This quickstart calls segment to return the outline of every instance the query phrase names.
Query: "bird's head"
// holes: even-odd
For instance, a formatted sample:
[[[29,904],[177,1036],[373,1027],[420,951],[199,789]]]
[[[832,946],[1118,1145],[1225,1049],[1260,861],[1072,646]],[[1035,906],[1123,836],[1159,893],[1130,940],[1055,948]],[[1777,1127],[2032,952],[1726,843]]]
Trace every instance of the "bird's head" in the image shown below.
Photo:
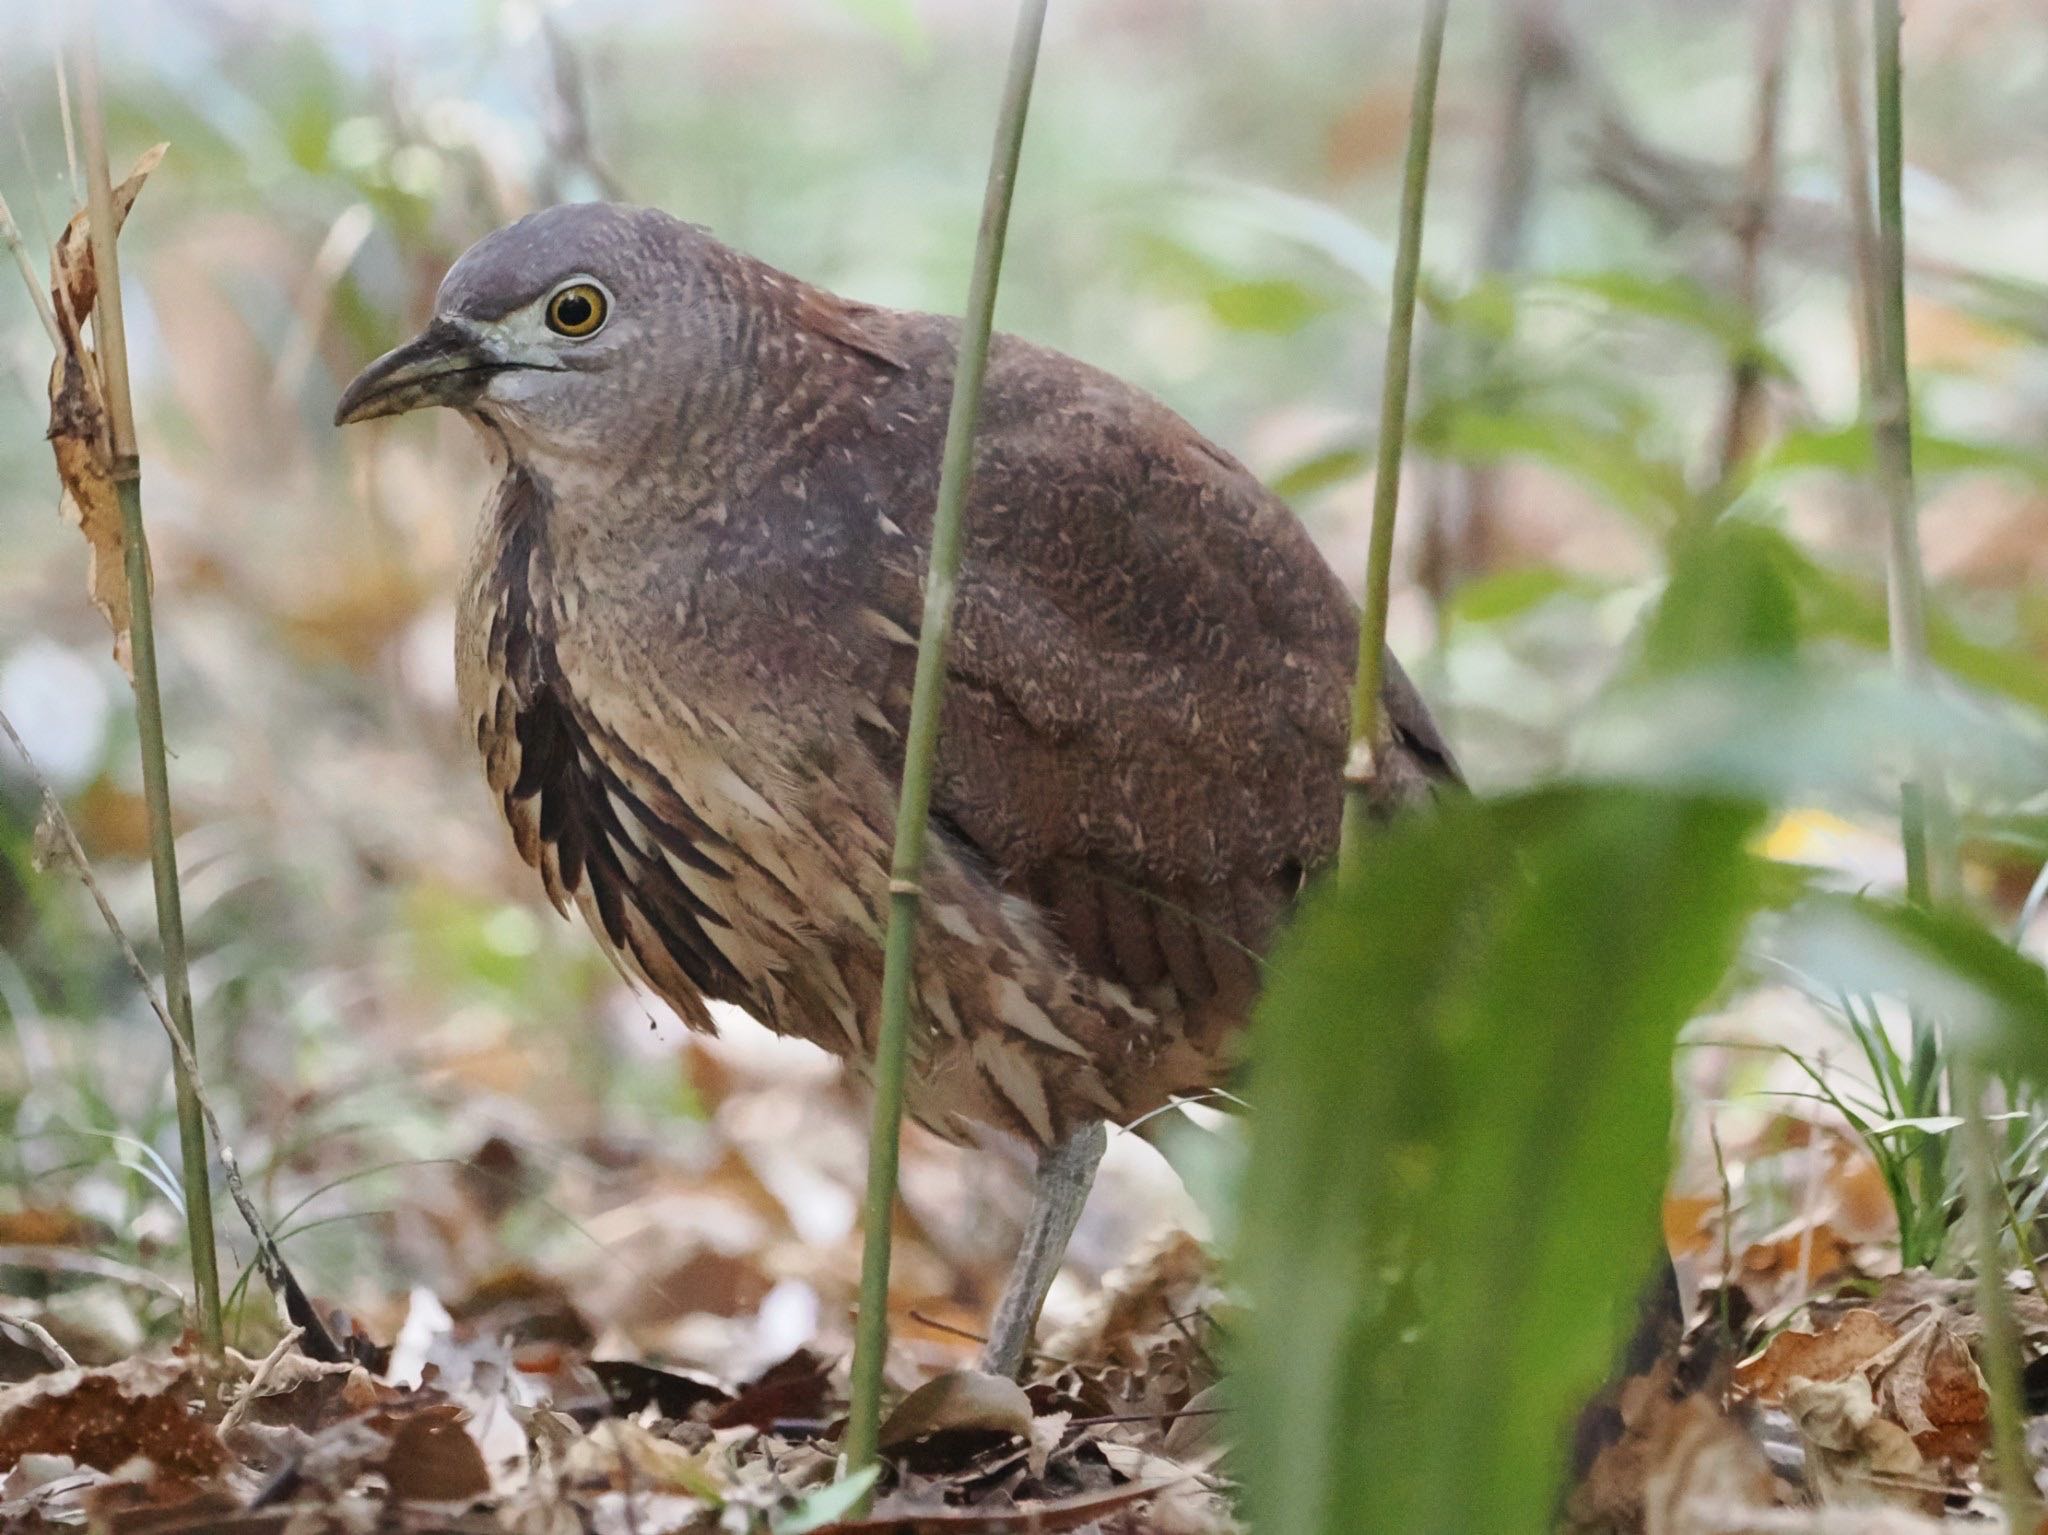
[[[656,210],[606,203],[551,207],[486,236],[457,260],[438,289],[431,321],[417,336],[371,363],[342,393],[334,418],[339,426],[440,404],[480,417],[524,450],[558,460],[599,461],[620,451],[620,436],[674,415],[692,374],[715,368],[729,327],[707,276],[707,256],[719,249],[704,232]]]

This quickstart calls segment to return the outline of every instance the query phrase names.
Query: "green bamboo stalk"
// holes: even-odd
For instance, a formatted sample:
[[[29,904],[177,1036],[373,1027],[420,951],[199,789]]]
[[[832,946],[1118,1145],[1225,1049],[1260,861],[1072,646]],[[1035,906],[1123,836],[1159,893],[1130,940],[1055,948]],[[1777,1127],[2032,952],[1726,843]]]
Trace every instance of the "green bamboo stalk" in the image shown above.
[[[1869,404],[1875,459],[1889,529],[1888,574],[1889,640],[1894,664],[1905,679],[1923,685],[1932,676],[1927,639],[1925,581],[1918,540],[1906,334],[1902,192],[1902,145],[1898,0],[1872,0],[1876,116],[1878,329],[1871,352],[1874,362]],[[1936,846],[1935,836],[1945,821],[1938,770],[1918,762],[1902,797],[1902,833],[1908,865],[1908,897],[1924,904],[1953,895],[1953,850]]]
[[[975,431],[991,336],[993,310],[1047,0],[1023,0],[1019,10],[985,195],[943,450],[894,842],[864,1220],[864,1251],[844,1464],[847,1475],[873,1464],[877,1448],[883,1366],[887,1343],[887,1299],[912,986],[915,927],[918,920],[938,726]]]
[[[1866,352],[1873,360],[1869,406],[1879,481],[1888,519],[1889,640],[1894,666],[1910,683],[1925,683],[1933,674],[1926,637],[1925,580],[1918,541],[1906,327],[1903,204],[1901,17],[1899,0],[1872,0],[1877,186],[1877,303],[1866,307],[1878,324]],[[1984,1107],[1986,1079],[1976,1063],[1961,1053],[1950,1067],[1951,1094],[1962,1114],[1966,1215],[1974,1260],[1977,1306],[1985,1331],[1981,1354],[1988,1385],[2000,1498],[2011,1530],[2033,1529],[2040,1512],[2025,1435],[2017,1330],[2004,1283],[2001,1250],[2003,1181]],[[1907,865],[1909,899],[1927,906],[1960,894],[1958,858],[1941,772],[1923,753],[1901,792],[1901,832]],[[1933,1026],[1915,1017],[1916,1035]]]
[[[1351,743],[1344,769],[1346,792],[1340,834],[1339,878],[1354,879],[1361,869],[1380,734],[1385,642],[1391,593],[1394,534],[1404,444],[1424,210],[1448,0],[1428,0],[1423,19],[1410,115],[1382,395],[1372,521],[1351,715]]]
[[[150,565],[142,514],[140,478],[119,278],[116,233],[96,44],[88,26],[82,29],[77,52],[80,114],[86,165],[90,240],[98,286],[93,321],[95,349],[113,452],[113,472],[123,520],[125,574],[130,598],[132,671],[167,1004],[185,1049],[173,1059],[187,1224],[200,1340],[209,1357],[220,1357],[223,1339],[219,1280],[203,1110],[184,1057],[196,1054],[153,619]]]

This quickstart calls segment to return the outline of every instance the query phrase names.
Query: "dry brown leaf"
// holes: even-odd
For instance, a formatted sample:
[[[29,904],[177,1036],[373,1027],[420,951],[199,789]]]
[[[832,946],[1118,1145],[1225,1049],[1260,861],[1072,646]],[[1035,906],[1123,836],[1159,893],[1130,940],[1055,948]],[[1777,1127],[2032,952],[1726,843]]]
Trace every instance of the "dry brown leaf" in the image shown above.
[[[711,1425],[719,1429],[746,1426],[768,1430],[785,1419],[815,1419],[824,1416],[828,1399],[830,1363],[810,1349],[800,1349],[736,1391],[732,1399],[711,1415]]]
[[[1787,1383],[1783,1403],[1806,1445],[1808,1484],[1824,1503],[1898,1502],[1919,1507],[1925,1495],[1914,1489],[1899,1489],[1896,1479],[1913,1478],[1923,1470],[1924,1460],[1909,1433],[1879,1411],[1868,1379],[1853,1372],[1840,1380],[1820,1381],[1797,1379]]]
[[[52,264],[52,303],[67,340],[74,344],[99,295],[91,248],[89,211],[82,209],[73,215],[55,245]],[[163,159],[169,144],[160,142],[141,153],[129,175],[111,191],[115,228],[117,236],[145,181]]]
[[[183,1365],[133,1360],[111,1368],[56,1371],[0,1393],[0,1472],[13,1467],[24,1455],[65,1455],[78,1464],[112,1472],[139,1455],[166,1475],[200,1482],[212,1477],[226,1465],[228,1455],[215,1432],[190,1412],[187,1372]]]
[[[125,569],[125,536],[112,462],[112,450],[106,419],[81,348],[64,353],[52,367],[49,435],[61,487],[60,514],[81,532],[91,551],[86,590],[113,630],[115,658],[132,677],[130,600]]]
[[[1662,1219],[1665,1242],[1674,1257],[1685,1257],[1707,1252],[1717,1245],[1719,1221],[1724,1209],[1724,1199],[1718,1194],[1708,1195],[1667,1195],[1662,1205]]]
[[[1927,1457],[1972,1458],[1982,1449],[1989,1418],[1988,1390],[1979,1368],[1951,1313],[1938,1310],[1902,1337],[1888,1358],[1873,1362],[1874,1391],[1879,1408],[1911,1434],[1918,1448]]]
[[[1191,1319],[1218,1299],[1214,1260],[1198,1239],[1183,1231],[1167,1231],[1105,1277],[1099,1295],[1086,1314],[1045,1342],[1047,1354],[1078,1364],[1142,1364],[1162,1339],[1184,1340]]]
[[[383,1464],[383,1475],[394,1497],[440,1502],[472,1499],[491,1491],[491,1478],[477,1443],[462,1425],[462,1410],[452,1404],[438,1404],[405,1415],[391,1434],[389,1452]]]
[[[85,536],[91,555],[87,592],[113,628],[115,658],[131,673],[131,606],[124,563],[125,545],[110,430],[93,357],[80,332],[99,294],[92,256],[87,213],[82,210],[69,221],[52,254],[52,296],[64,345],[51,370],[49,437],[61,486],[60,512]],[[167,146],[160,144],[145,152],[113,195],[116,233]]]
[[[1740,1363],[1734,1371],[1733,1383],[1738,1390],[1766,1401],[1779,1401],[1794,1378],[1816,1381],[1834,1381],[1862,1368],[1898,1341],[1900,1332],[1869,1309],[1848,1311],[1837,1323],[1818,1332],[1788,1331],[1778,1334],[1761,1354]]]
[[[898,1447],[930,1434],[951,1430],[978,1430],[1009,1433],[1029,1438],[1034,1413],[1023,1389],[1010,1379],[976,1370],[964,1369],[941,1374],[911,1393],[898,1404],[880,1429],[879,1444],[885,1449]]]
[[[607,1419],[569,1447],[561,1462],[561,1476],[569,1485],[597,1483],[619,1491],[674,1492],[715,1501],[722,1497],[724,1488],[701,1455],[680,1444],[661,1438],[632,1420]]]

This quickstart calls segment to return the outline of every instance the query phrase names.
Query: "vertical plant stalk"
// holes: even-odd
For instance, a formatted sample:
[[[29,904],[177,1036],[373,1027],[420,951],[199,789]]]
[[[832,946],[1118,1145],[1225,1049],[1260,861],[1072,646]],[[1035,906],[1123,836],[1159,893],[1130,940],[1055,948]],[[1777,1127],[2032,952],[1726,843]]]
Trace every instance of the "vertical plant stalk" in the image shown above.
[[[1868,105],[1865,94],[1868,49],[1858,0],[1831,0],[1830,37],[1837,111],[1841,122],[1845,205],[1849,214],[1859,373],[1864,418],[1870,420],[1884,332],[1880,246],[1873,198]],[[1901,1258],[1908,1266],[1931,1261],[1946,1230],[1943,1208],[1948,1182],[1948,1143],[1941,1137],[1927,1136],[1901,1175],[1912,1180],[1909,1205],[1922,1216],[1909,1231],[1902,1221]],[[1939,1042],[1930,1019],[1914,1013],[1910,1091],[1898,1110],[1902,1114],[1935,1116],[1945,1111]],[[1924,882],[1924,863],[1909,869],[1909,886]],[[1858,512],[1868,504],[1860,486],[1851,492]]]
[[[123,526],[125,572],[131,609],[133,681],[167,1005],[184,1049],[173,1060],[187,1224],[200,1340],[208,1356],[219,1357],[222,1347],[220,1291],[203,1110],[187,1061],[196,1054],[154,632],[150,565],[141,508],[140,479],[119,277],[112,192],[96,44],[88,27],[81,32],[77,63],[91,245],[97,282],[93,333]]]
[[[1479,281],[1510,282],[1522,266],[1538,183],[1543,135],[1540,109],[1570,69],[1570,43],[1559,15],[1559,0],[1513,0],[1500,8],[1503,79],[1482,229],[1475,256]],[[1501,473],[1495,464],[1438,464],[1422,504],[1416,563],[1418,584],[1428,594],[1441,631],[1446,603],[1461,581],[1484,571],[1489,563],[1500,511]],[[1492,371],[1502,348],[1488,339],[1471,348],[1476,368]]]
[[[1876,157],[1877,301],[1864,307],[1877,326],[1867,350],[1872,362],[1869,408],[1879,482],[1889,525],[1888,581],[1890,646],[1895,667],[1910,683],[1925,683],[1932,675],[1926,635],[1925,584],[1917,533],[1904,281],[1901,26],[1900,0],[1872,0]],[[2000,1246],[2003,1196],[1994,1143],[1984,1111],[1985,1077],[1965,1053],[1951,1067],[1951,1090],[1962,1117],[1966,1214],[1974,1260],[1977,1305],[1985,1330],[1982,1354],[1989,1393],[2001,1501],[2011,1530],[2032,1529],[2040,1512],[2025,1440],[2017,1331],[2003,1280]],[[1954,834],[1939,769],[1922,754],[1902,789],[1901,824],[1910,899],[1924,906],[1957,897],[1960,885]],[[1916,1035],[1929,1026],[1915,1018]]]
[[[1860,374],[1866,402],[1873,386],[1876,360],[1874,350],[1884,324],[1879,309],[1878,241],[1872,196],[1869,148],[1866,137],[1868,116],[1863,77],[1864,43],[1857,0],[1831,0],[1831,45],[1838,113],[1841,119],[1845,201],[1850,217]]]
[[[1877,302],[1870,307],[1879,326],[1870,351],[1874,362],[1869,408],[1880,491],[1887,515],[1889,644],[1895,667],[1910,683],[1925,684],[1931,677],[1927,638],[1925,583],[1917,531],[1904,283],[1899,0],[1872,0],[1877,142]],[[1902,828],[1910,898],[1924,905],[1954,895],[1954,860],[1939,770],[1923,759],[1916,762],[1902,795]]]
[[[1764,300],[1763,267],[1777,194],[1780,126],[1794,0],[1768,0],[1757,21],[1756,56],[1757,83],[1751,144],[1735,234],[1738,248],[1737,300],[1752,334],[1760,341]],[[1718,489],[1702,504],[1715,511],[1727,500],[1727,489],[1752,452],[1756,438],[1763,371],[1757,345],[1745,346],[1732,362],[1717,468]]]
[[[1344,767],[1345,793],[1340,837],[1339,878],[1353,880],[1361,868],[1382,726],[1381,712],[1385,643],[1391,592],[1394,535],[1405,434],[1423,219],[1448,0],[1429,0],[1423,16],[1405,160],[1399,231],[1384,371],[1370,543],[1351,714],[1351,742]]]
[[[843,1466],[850,1475],[874,1463],[880,1422],[880,1396],[888,1333],[887,1300],[913,975],[915,929],[919,913],[934,760],[975,432],[991,337],[994,304],[1047,0],[1021,0],[1000,111],[959,347],[937,496],[892,858],[865,1210],[863,1266]]]

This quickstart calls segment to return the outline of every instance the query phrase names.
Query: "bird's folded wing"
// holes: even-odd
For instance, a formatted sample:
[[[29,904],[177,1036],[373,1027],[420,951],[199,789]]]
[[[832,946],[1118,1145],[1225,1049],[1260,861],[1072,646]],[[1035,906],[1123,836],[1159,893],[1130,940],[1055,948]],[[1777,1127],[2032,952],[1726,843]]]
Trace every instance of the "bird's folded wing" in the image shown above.
[[[957,601],[933,799],[935,823],[1013,891],[1040,903],[1085,968],[1155,998],[1167,987],[1189,1011],[1239,1012],[1256,989],[1256,956],[1305,877],[1335,852],[1356,621],[1351,603],[1303,528],[1253,477],[1164,408],[1079,364],[1012,343],[992,368]],[[907,537],[884,543],[873,589],[885,658],[865,739],[892,783],[899,777],[919,615],[924,539]],[[1419,780],[1455,778],[1450,755],[1408,679],[1391,666],[1385,700],[1402,766]],[[904,521],[921,531],[919,508],[904,508]]]

